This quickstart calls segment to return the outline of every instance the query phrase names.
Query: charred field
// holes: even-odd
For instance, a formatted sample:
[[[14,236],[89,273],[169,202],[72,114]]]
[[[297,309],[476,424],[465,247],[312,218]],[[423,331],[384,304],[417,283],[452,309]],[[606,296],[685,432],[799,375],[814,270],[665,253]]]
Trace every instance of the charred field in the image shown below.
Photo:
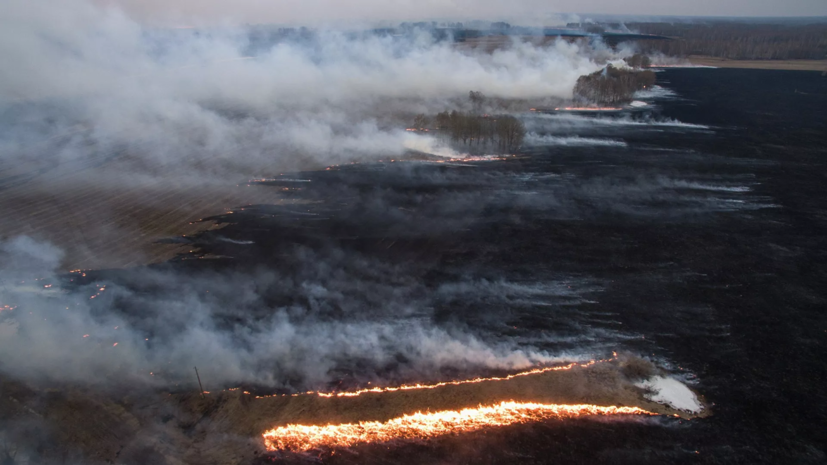
[[[826,251],[827,81],[814,72],[719,69],[671,69],[657,74],[660,94],[643,96],[655,110],[633,115],[522,114],[529,135],[519,153],[504,157],[341,164],[318,170],[271,174],[250,184],[267,200],[277,193],[281,203],[245,204],[203,219],[222,227],[166,240],[191,250],[166,263],[115,270],[94,270],[55,275],[53,303],[91,299],[88,319],[61,327],[81,337],[89,321],[101,321],[85,339],[116,362],[147,367],[140,375],[92,365],[76,374],[81,380],[99,377],[108,385],[83,393],[47,382],[25,389],[10,381],[3,384],[3,412],[50,419],[49,431],[88,456],[131,463],[608,463],[823,463],[827,449],[827,395],[822,386],[827,376]],[[511,374],[523,367],[613,358],[606,369],[582,368],[530,388],[518,383],[515,392],[453,391],[432,404],[452,408],[474,407],[480,396],[498,401],[537,389],[530,399],[660,408],[646,401],[614,354],[644,360],[688,385],[703,398],[709,414],[690,419],[668,415],[616,421],[608,417],[572,418],[500,426],[425,440],[370,444],[300,453],[263,450],[259,436],[288,400],[256,399],[256,395],[289,395],[311,390],[328,392]],[[99,450],[85,436],[60,433],[73,427],[71,405],[86,405],[75,412],[97,411],[110,432],[89,432],[88,437],[105,437]],[[322,399],[291,407],[299,419],[328,413]],[[395,414],[428,409],[430,402],[410,397],[393,404]],[[177,368],[196,363],[209,395],[200,398],[193,377]],[[210,346],[193,328],[220,335],[229,352]],[[371,410],[361,404],[336,411],[335,421],[356,421],[351,412]],[[386,420],[390,414],[382,408],[368,420]],[[205,353],[193,359],[182,345]]]

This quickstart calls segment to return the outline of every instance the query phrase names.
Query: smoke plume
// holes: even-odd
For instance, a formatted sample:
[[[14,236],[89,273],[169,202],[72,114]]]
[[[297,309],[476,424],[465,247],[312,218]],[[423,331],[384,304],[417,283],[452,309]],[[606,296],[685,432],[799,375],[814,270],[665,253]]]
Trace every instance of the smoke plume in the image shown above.
[[[248,175],[267,165],[294,167],[308,162],[333,163],[357,156],[401,155],[410,145],[412,136],[393,115],[443,110],[475,89],[493,98],[524,99],[568,98],[578,77],[598,69],[614,52],[560,41],[542,47],[517,41],[508,48],[490,53],[476,49],[462,50],[425,32],[401,40],[391,36],[323,30],[279,36],[258,40],[248,27],[229,26],[206,29],[156,29],[140,24],[121,11],[78,0],[51,4],[13,0],[0,17],[0,59],[11,64],[0,69],[0,118],[5,128],[0,134],[3,162],[56,163],[79,159],[98,161],[114,153],[127,154],[135,171],[160,164],[169,171],[225,174],[234,167]]]

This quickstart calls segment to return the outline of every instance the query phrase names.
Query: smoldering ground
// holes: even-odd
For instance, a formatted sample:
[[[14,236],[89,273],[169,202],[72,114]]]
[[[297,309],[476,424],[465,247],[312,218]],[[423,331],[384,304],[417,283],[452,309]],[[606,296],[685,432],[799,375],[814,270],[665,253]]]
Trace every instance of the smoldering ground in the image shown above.
[[[492,431],[477,450],[458,437],[440,449],[413,446],[371,456],[368,452],[345,461],[357,462],[399,460],[439,461],[449,457],[495,457],[516,463],[553,456],[597,462],[734,461],[822,461],[823,442],[816,427],[824,396],[819,383],[820,309],[821,195],[818,166],[821,134],[815,123],[823,104],[813,96],[791,96],[782,81],[818,95],[819,78],[793,75],[767,82],[771,74],[733,74],[735,81],[695,72],[674,72],[695,95],[698,110],[672,110],[673,117],[721,126],[713,131],[651,126],[645,132],[665,136],[652,139],[618,130],[610,135],[579,134],[625,141],[628,147],[532,147],[533,167],[523,158],[446,169],[498,172],[516,183],[501,193],[498,183],[463,180],[442,183],[440,189],[421,189],[404,199],[448,198],[479,189],[465,206],[470,214],[482,211],[473,222],[456,221],[463,208],[444,208],[451,216],[436,222],[407,210],[440,211],[438,207],[422,208],[428,202],[408,200],[390,215],[380,201],[342,212],[385,212],[407,240],[384,238],[381,221],[370,229],[378,235],[358,243],[353,228],[329,221],[341,206],[303,185],[300,199],[312,206],[287,211],[266,207],[249,208],[251,218],[227,214],[228,225],[215,236],[195,238],[193,244],[216,255],[235,256],[242,267],[283,260],[285,268],[305,260],[331,263],[326,272],[334,276],[337,267],[367,255],[366,266],[349,268],[380,282],[395,271],[426,283],[401,293],[403,303],[418,300],[417,288],[436,296],[431,320],[438,329],[446,322],[492,347],[543,351],[551,355],[569,354],[558,335],[573,335],[578,348],[594,341],[596,354],[624,346],[638,353],[655,353],[701,375],[701,386],[718,405],[718,417],[669,428],[604,424],[586,429],[578,422]],[[203,277],[226,260],[188,260],[177,271],[150,269],[148,281],[181,283],[200,268]],[[226,282],[250,285],[243,295],[263,293],[251,285],[248,273],[222,273],[207,281],[222,289]],[[368,379],[377,371],[381,380],[406,370],[369,362],[351,369]],[[111,274],[86,276],[117,292],[134,292]],[[86,295],[67,285],[66,290],[104,308],[114,308],[90,284]],[[451,226],[434,242],[410,240],[428,224],[437,232],[442,223]],[[139,314],[146,309],[114,309],[112,327]],[[521,208],[490,208],[487,199],[523,199]],[[274,308],[291,306],[275,297],[254,308],[266,316]],[[331,194],[373,192],[364,183],[357,189],[347,185]],[[203,410],[191,409],[184,427],[195,425]],[[339,309],[317,302],[326,318],[335,318]],[[74,361],[66,354],[56,374],[68,372]],[[218,318],[211,326],[247,329]],[[163,301],[181,289],[163,289],[157,302]],[[344,379],[347,373],[333,369],[326,379]],[[100,362],[96,380],[113,371]],[[202,298],[210,288],[203,288],[187,294]],[[488,339],[485,328],[497,328],[497,338]],[[726,128],[735,123],[748,128],[740,133]],[[340,291],[342,305],[357,300]],[[802,130],[792,132],[784,121],[794,121]],[[785,208],[751,208],[781,202]],[[745,97],[767,94],[768,102]],[[324,286],[317,286],[315,295],[326,296]],[[252,248],[279,242],[282,247]],[[370,312],[363,320],[382,320]],[[390,306],[404,315],[405,306]],[[308,180],[303,172],[291,176]],[[95,307],[86,312],[97,318]]]
[[[162,444],[156,439],[179,427],[215,446],[202,453],[246,457],[257,448],[246,436],[229,434],[204,411],[233,407],[224,394],[201,401],[196,395],[173,398],[151,408],[141,396],[130,396],[130,412],[146,416],[137,437],[131,422],[116,422],[119,403],[89,399],[67,388],[77,384],[95,392],[130,392],[153,386],[176,392],[196,392],[192,365],[197,365],[207,390],[243,385],[272,393],[455,378],[557,361],[603,357],[641,336],[621,325],[622,317],[599,306],[606,281],[585,271],[574,272],[563,262],[547,262],[546,236],[552,229],[533,227],[544,218],[570,225],[575,210],[595,223],[619,216],[633,222],[659,217],[694,189],[723,185],[722,180],[696,175],[697,185],[668,178],[623,176],[611,182],[585,170],[559,170],[556,157],[514,157],[509,161],[479,162],[459,166],[434,163],[359,164],[320,172],[289,173],[251,188],[280,189],[301,201],[289,208],[270,205],[245,206],[216,218],[227,226],[187,239],[194,252],[178,263],[130,270],[88,271],[59,276],[50,273],[60,253],[23,238],[4,245],[4,263],[8,264],[3,299],[18,307],[5,315],[3,374],[36,385],[65,387],[48,399],[49,406],[73,405],[73,415],[110,412],[95,419],[128,439],[122,461],[141,454],[179,456],[191,439]],[[90,446],[62,438],[65,422],[54,431],[40,428],[35,435],[53,448],[66,443],[113,456],[126,439],[107,439]],[[639,211],[618,208],[643,196],[662,199]],[[715,212],[683,211],[674,209],[674,222]],[[617,150],[610,158],[629,156],[629,149],[600,147],[586,150]],[[591,384],[576,382],[574,392],[578,395]],[[32,288],[16,281],[40,278]],[[607,380],[600,386],[614,393],[615,386]],[[727,195],[744,196],[750,192],[734,191]],[[24,450],[31,438],[17,442]]]
[[[714,212],[760,208],[762,199],[749,195],[749,188],[701,173],[617,172],[611,163],[594,165],[587,160],[599,149],[609,160],[635,156],[647,164],[647,156],[624,144],[574,144],[580,147],[561,147],[540,137],[529,156],[512,157],[506,161],[465,163],[461,166],[419,162],[344,165],[327,171],[292,173],[252,185],[253,189],[279,189],[293,206],[251,205],[211,219],[227,228],[177,240],[193,244],[185,259],[216,258],[117,272],[57,275],[58,252],[20,238],[7,244],[6,281],[3,300],[25,310],[7,314],[4,369],[24,379],[53,379],[106,385],[116,379],[166,385],[192,381],[190,366],[197,365],[218,386],[247,383],[289,390],[316,388],[339,382],[385,382],[434,378],[483,369],[513,369],[553,360],[599,357],[633,334],[624,334],[610,316],[589,311],[602,284],[588,275],[559,274],[544,264],[531,276],[499,269],[527,238],[522,232],[516,240],[496,240],[500,227],[521,227],[534,221],[605,221],[621,217],[631,221],[698,219]],[[681,122],[631,121],[632,126],[666,124],[684,130]],[[557,131],[556,121],[544,127],[541,118],[532,123],[539,133]],[[20,288],[17,281],[35,278],[45,289]],[[543,324],[540,336],[524,323]],[[26,263],[27,279],[15,263]],[[698,154],[671,155],[675,161]],[[558,162],[577,160],[564,170]],[[541,237],[528,237],[529,249]],[[574,133],[572,140],[590,142]]]
[[[542,235],[497,240],[498,230],[519,229],[535,221],[605,221],[619,216],[631,221],[703,219],[716,212],[760,207],[748,187],[726,184],[715,178],[676,179],[662,174],[606,177],[593,169],[560,171],[550,158],[514,158],[508,161],[466,163],[460,166],[421,162],[348,165],[327,171],[292,173],[256,184],[254,189],[289,189],[283,194],[297,201],[293,206],[249,205],[211,219],[227,227],[176,240],[189,244],[192,251],[173,264],[119,271],[89,271],[58,275],[59,251],[21,237],[5,244],[3,302],[18,307],[4,315],[3,370],[23,379],[53,379],[104,385],[122,380],[170,386],[192,378],[191,367],[197,364],[211,384],[226,387],[243,382],[288,390],[316,389],[335,383],[396,382],[437,378],[482,370],[523,368],[539,363],[604,356],[629,336],[608,317],[588,308],[599,299],[602,283],[587,274],[563,274],[544,264],[529,274],[501,269],[514,249],[542,243]],[[630,149],[598,147],[624,157]]]
[[[15,303],[14,317],[3,319],[3,370],[21,379],[63,380],[98,385],[143,382],[150,384],[173,384],[188,376],[192,365],[201,366],[202,375],[213,384],[254,383],[284,388],[315,388],[336,379],[335,371],[363,365],[362,379],[375,379],[379,371],[398,367],[404,374],[436,372],[441,368],[483,367],[518,368],[555,358],[533,350],[522,351],[506,342],[488,344],[460,328],[438,327],[429,322],[425,290],[408,274],[375,261],[333,250],[330,256],[299,249],[290,264],[299,266],[295,273],[285,275],[277,269],[252,273],[197,273],[189,276],[171,271],[151,270],[127,273],[129,284],[120,286],[105,279],[89,280],[78,288],[43,295],[42,286],[61,281],[44,268],[34,273],[41,278],[32,289],[7,282],[2,301]],[[10,243],[19,251],[21,240]]]
[[[632,52],[611,49],[601,44],[558,42],[538,45],[517,40],[495,51],[459,47],[424,31],[409,31],[402,37],[352,30],[298,30],[283,34],[276,28],[225,23],[202,29],[164,29],[143,24],[111,6],[72,0],[52,5],[14,1],[3,10],[0,58],[16,65],[0,69],[0,207],[7,221],[0,223],[0,236],[34,235],[65,249],[65,268],[118,267],[169,259],[173,249],[151,243],[157,236],[194,233],[191,222],[243,203],[274,203],[274,196],[243,189],[245,181],[297,169],[317,168],[351,161],[396,158],[412,152],[449,156],[462,156],[437,137],[405,131],[416,115],[472,108],[467,95],[471,89],[486,94],[488,104],[473,109],[480,111],[514,112],[529,108],[529,102],[554,103],[569,97],[576,78]],[[116,248],[125,236],[133,239],[129,247]]]
[[[640,222],[667,213],[677,220],[711,212],[716,198],[668,183],[671,177],[590,175],[553,168],[556,152],[532,162],[517,156],[505,164],[481,163],[447,167],[431,163],[364,164],[286,177],[311,181],[297,186],[274,174],[291,167],[397,155],[412,147],[433,147],[434,140],[405,132],[399,115],[460,109],[471,88],[500,99],[567,99],[575,80],[617,57],[611,50],[561,42],[545,48],[519,42],[492,54],[463,51],[420,34],[403,43],[393,38],[325,32],[303,42],[281,41],[250,55],[249,39],[239,28],[171,32],[146,29],[121,13],[84,4],[36,5],[13,3],[4,19],[2,57],[20,66],[2,69],[3,159],[14,172],[2,179],[4,188],[48,172],[58,178],[78,167],[117,166],[117,177],[96,179],[95,171],[80,177],[81,184],[94,183],[102,196],[128,186],[176,180],[186,187],[220,184],[262,175],[276,179],[250,189],[281,189],[292,206],[254,205],[212,218],[225,228],[187,238],[192,250],[173,263],[120,270],[61,272],[59,249],[31,239],[13,237],[2,243],[2,330],[0,368],[5,376],[40,386],[92,386],[99,391],[149,387],[187,391],[196,387],[192,367],[197,365],[208,390],[242,385],[280,392],[432,380],[605,356],[636,333],[624,330],[613,315],[594,308],[605,282],[587,272],[563,272],[542,260],[542,234],[531,221],[603,220],[620,215]],[[624,156],[629,147],[617,147],[613,156]],[[570,156],[590,155],[587,145]]]
[[[284,40],[254,47],[244,28],[220,27],[202,31],[148,29],[118,10],[80,1],[55,4],[12,2],[3,12],[0,57],[16,66],[3,67],[0,89],[2,158],[7,169],[0,186],[8,190],[39,181],[43,194],[59,196],[82,185],[105,197],[127,185],[149,185],[160,182],[208,185],[280,168],[359,157],[399,155],[412,147],[433,147],[433,140],[405,132],[392,115],[459,108],[471,88],[502,99],[567,98],[576,79],[620,55],[610,49],[560,41],[546,48],[520,42],[497,52],[461,51],[424,33],[403,40],[366,34],[317,32],[301,40]],[[445,367],[479,366],[511,368],[554,359],[553,355],[506,340],[487,340],[459,325],[439,327],[427,321],[432,304],[416,278],[424,267],[384,264],[340,248],[286,250],[296,271],[261,270],[191,277],[174,270],[140,269],[129,274],[129,285],[109,282],[106,277],[78,284],[83,276],[58,276],[60,251],[19,237],[5,243],[3,299],[22,309],[4,322],[5,368],[24,378],[46,377],[105,384],[111,378],[174,379],[194,364],[215,366],[215,382],[246,381],[294,389],[331,381],[330,371],[344,360],[367,360],[372,372],[395,365],[418,375]],[[404,200],[390,190],[387,199],[369,193],[359,202],[374,224],[395,224],[393,233],[401,234],[416,221],[419,231],[453,231],[467,222],[458,214],[478,204],[479,192],[457,192],[454,199],[429,206],[440,220],[427,222],[396,208],[418,203],[416,196]],[[97,209],[95,224],[116,213]],[[115,164],[105,177],[96,169]]]

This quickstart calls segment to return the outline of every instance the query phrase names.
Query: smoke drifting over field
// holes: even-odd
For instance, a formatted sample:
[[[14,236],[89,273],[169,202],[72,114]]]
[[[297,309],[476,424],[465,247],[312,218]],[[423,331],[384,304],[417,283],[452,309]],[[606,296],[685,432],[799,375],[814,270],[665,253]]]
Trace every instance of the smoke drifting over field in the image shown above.
[[[531,221],[601,221],[621,215],[626,218],[683,220],[714,212],[761,208],[760,198],[749,198],[750,188],[699,178],[698,182],[659,176],[568,178],[550,173],[510,173],[493,164],[443,168],[438,164],[398,163],[302,173],[302,182],[284,176],[256,188],[302,185],[292,194],[305,202],[296,207],[254,205],[222,216],[231,226],[191,238],[180,238],[206,254],[236,257],[228,266],[210,267],[210,261],[193,260],[175,265],[110,272],[76,272],[63,279],[56,273],[61,251],[22,237],[3,244],[1,301],[17,307],[2,324],[0,368],[22,379],[52,379],[103,384],[121,381],[166,385],[192,382],[191,366],[197,365],[212,387],[248,383],[298,390],[324,387],[336,381],[381,383],[428,379],[490,369],[516,369],[553,361],[599,358],[614,349],[627,335],[605,314],[592,314],[589,308],[603,285],[585,275],[562,275],[542,263],[524,265],[533,271],[527,276],[499,268],[511,258],[511,248],[538,246],[547,231],[532,232]],[[501,228],[520,230],[530,228],[501,243],[483,241]],[[621,156],[630,149],[616,146]]]
[[[595,14],[636,15],[646,18],[656,15],[742,16],[746,14],[771,17],[816,15],[823,17],[827,12],[821,0],[793,0],[782,5],[772,0],[734,0],[726,3],[704,2],[689,3],[675,0],[633,0],[620,4],[606,0],[556,0],[552,2],[540,0],[518,0],[506,3],[495,0],[456,0],[449,2],[412,2],[401,0],[352,0],[344,3],[331,0],[291,1],[274,3],[243,0],[230,5],[220,1],[177,0],[172,2],[137,0],[110,0],[131,12],[151,20],[187,17],[191,20],[193,16],[206,21],[213,21],[229,17],[245,21],[275,21],[279,22],[408,19],[428,19],[441,17],[500,20],[515,17],[543,26],[550,19],[561,17],[574,20],[579,17],[570,13],[578,12]]]
[[[413,136],[402,131],[393,114],[411,114],[454,107],[473,89],[492,97],[528,99],[568,98],[578,77],[597,69],[614,54],[560,41],[547,48],[521,43],[494,53],[458,50],[449,42],[437,42],[428,34],[406,39],[328,31],[260,46],[252,43],[246,28],[227,27],[202,30],[145,28],[121,12],[78,1],[51,4],[13,1],[3,9],[0,59],[15,66],[4,66],[0,74],[0,117],[5,128],[0,135],[4,161],[44,159],[56,161],[122,152],[149,162],[222,174],[233,166],[248,174],[265,163],[292,166],[310,161],[330,163],[354,156],[401,155]]]
[[[0,368],[20,379],[82,382],[97,385],[129,383],[168,384],[191,381],[190,368],[196,364],[213,387],[244,383],[299,389],[317,388],[359,369],[358,380],[374,380],[383,371],[394,377],[425,379],[445,368],[457,369],[488,368],[514,369],[559,359],[537,350],[520,350],[513,341],[485,342],[458,325],[433,325],[432,310],[435,300],[466,299],[469,283],[443,287],[432,297],[409,270],[340,250],[327,253],[298,248],[288,260],[296,267],[254,273],[199,273],[192,275],[156,270],[131,272],[127,286],[101,280],[59,291],[60,279],[52,272],[61,257],[58,249],[23,238],[2,243],[2,302],[13,302],[20,310],[0,324]],[[572,289],[535,289],[501,283],[482,283],[476,293],[483,290],[493,298],[535,298],[539,295],[572,296]],[[268,303],[274,299],[293,301],[276,307]],[[72,279],[83,280],[80,272]]]
[[[438,260],[472,227],[494,223],[520,224],[523,214],[557,219],[593,218],[612,213],[644,217],[659,214],[660,204],[672,202],[671,217],[700,211],[738,209],[730,201],[697,194],[686,197],[661,180],[597,178],[558,183],[552,173],[539,182],[507,172],[464,173],[413,164],[393,170],[377,167],[314,178],[312,185],[277,185],[302,206],[289,213],[272,206],[250,209],[248,219],[268,234],[253,240],[241,234],[213,237],[203,233],[192,249],[235,247],[228,256],[244,255],[243,247],[263,247],[257,269],[209,271],[167,267],[132,270],[116,279],[75,274],[69,284],[59,277],[61,250],[23,237],[3,242],[1,303],[19,307],[13,318],[3,319],[0,367],[24,379],[56,379],[107,384],[113,379],[171,384],[190,377],[190,367],[197,364],[214,384],[252,383],[302,390],[345,378],[385,380],[439,377],[444,371],[523,368],[537,363],[595,355],[607,347],[585,347],[594,333],[505,334],[518,328],[506,322],[514,308],[582,304],[575,281],[588,293],[597,288],[586,279],[554,276],[512,282],[497,270],[455,270],[442,282],[432,275],[444,267]],[[81,164],[119,163],[117,179],[80,178],[77,184],[98,186],[97,195],[131,184],[176,183],[207,185],[314,164],[397,156],[409,150],[458,156],[432,137],[403,130],[414,114],[468,108],[468,90],[480,91],[491,100],[543,102],[570,98],[575,81],[623,54],[601,46],[558,41],[542,46],[517,41],[495,52],[461,48],[423,33],[403,38],[332,31],[304,33],[265,43],[255,42],[244,28],[228,27],[205,30],[164,30],[145,27],[121,12],[77,1],[50,5],[13,0],[0,21],[0,59],[17,65],[0,68],[0,145],[5,165],[55,169],[59,178]],[[628,147],[622,139],[545,133],[540,115],[527,142],[535,147]],[[387,259],[346,242],[354,237],[382,250],[412,248],[437,257]],[[475,314],[472,322],[451,316],[451,307]],[[69,183],[46,192],[57,197],[77,185]],[[604,346],[616,332],[601,329]],[[570,326],[588,327],[569,314]],[[1,179],[13,185],[15,172]]]
[[[577,420],[483,431],[477,439],[460,435],[432,444],[383,444],[319,459],[343,463],[524,461],[542,457],[569,457],[581,463],[733,461],[819,461],[825,448],[814,427],[820,420],[823,339],[825,202],[822,188],[824,80],[816,73],[668,69],[624,108],[598,110],[567,101],[578,77],[617,63],[630,52],[592,43],[543,40],[544,46],[485,37],[457,43],[402,28],[403,36],[329,29],[280,31],[221,23],[195,29],[168,29],[169,24],[201,26],[174,18],[142,23],[164,9],[152,1],[121,12],[97,1],[9,2],[0,13],[0,204],[0,460],[9,463],[11,447],[20,450],[17,463],[260,463],[289,457],[261,457],[262,431],[287,423],[383,421],[419,410],[447,411],[505,400],[635,406],[647,387],[653,400],[709,402],[720,416],[688,424],[670,416],[632,425]],[[393,402],[373,403],[374,396],[255,396],[319,390],[336,392],[504,375],[544,363],[612,359],[521,383],[458,383],[448,390],[383,391]],[[520,142],[493,154],[481,120],[518,122]],[[465,112],[455,134],[434,127],[454,110]],[[208,394],[199,396],[194,365]],[[671,377],[692,389],[675,391]],[[343,419],[340,399],[352,400]]]
[[[0,160],[11,169],[1,177],[2,187],[14,186],[49,169],[57,183],[44,181],[43,191],[58,198],[80,186],[96,185],[99,197],[131,185],[230,183],[291,168],[400,155],[411,150],[450,156],[459,155],[432,137],[404,131],[411,115],[465,108],[470,89],[494,99],[548,100],[570,98],[574,81],[616,57],[611,49],[559,41],[543,47],[517,41],[498,51],[464,50],[424,32],[403,38],[330,30],[306,32],[257,43],[246,27],[224,26],[201,30],[148,28],[117,9],[83,1],[48,3],[11,0],[0,17],[0,60],[7,64],[0,71]],[[296,388],[312,387],[342,377],[336,370],[350,370],[370,379],[383,370],[404,378],[431,376],[443,369],[518,368],[555,359],[543,351],[522,348],[510,338],[485,340],[459,325],[435,325],[432,321],[434,300],[408,265],[392,265],[339,248],[288,250],[290,269],[187,275],[169,269],[135,271],[128,286],[100,280],[58,291],[61,250],[50,245],[22,238],[4,241],[2,305],[9,302],[21,309],[2,325],[2,369],[25,379],[48,378],[99,383],[117,379],[174,383],[195,364],[203,367],[205,377],[217,383],[246,382]],[[431,232],[448,232],[468,221],[451,212],[481,211],[478,194],[459,194],[434,210],[445,222],[427,222]],[[408,193],[389,198],[362,199],[379,224],[400,220],[397,207]],[[109,166],[114,159],[116,178],[88,175],[64,182],[63,178],[87,166]],[[88,221],[105,224],[110,211],[98,210]],[[244,239],[224,238],[227,244],[244,246]],[[451,301],[444,288],[437,296]]]

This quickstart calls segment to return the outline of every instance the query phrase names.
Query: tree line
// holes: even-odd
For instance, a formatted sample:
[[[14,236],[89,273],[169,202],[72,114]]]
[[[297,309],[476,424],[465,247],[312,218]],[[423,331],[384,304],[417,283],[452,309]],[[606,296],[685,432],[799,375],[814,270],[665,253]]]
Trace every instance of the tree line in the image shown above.
[[[526,132],[524,125],[519,119],[509,115],[493,116],[454,111],[446,111],[438,114],[432,119],[424,115],[419,115],[415,118],[414,125],[415,129],[422,130],[429,127],[431,121],[435,126],[436,134],[440,137],[448,139],[454,144],[460,144],[468,149],[477,147],[504,153],[514,152],[522,145]]]
[[[608,64],[604,69],[589,75],[581,76],[576,83],[574,90],[575,97],[594,103],[605,104],[619,104],[631,101],[635,92],[654,85],[656,81],[655,73],[649,70],[630,70],[616,68]]]
[[[460,143],[466,146],[489,147],[502,153],[513,152],[521,146],[526,132],[524,125],[519,119],[509,115],[493,116],[454,111],[449,112],[445,111],[436,115],[434,121],[440,135],[448,138],[455,143]]]
[[[634,23],[627,26],[643,33],[673,37],[676,40],[654,40],[638,41],[638,47],[645,53],[659,52],[671,56],[703,55],[738,60],[823,59],[827,58],[827,24],[771,24],[728,22],[710,22],[706,23]]]
[[[468,112],[452,111],[444,111],[432,117],[421,114],[414,118],[413,129],[419,131],[427,130],[433,126],[439,136],[448,139],[455,144],[461,144],[469,148],[473,146],[493,149],[503,153],[516,151],[522,144],[526,133],[525,125],[514,116],[506,115],[493,115],[483,114],[483,107],[487,101],[483,92],[469,91],[469,99],[473,110]]]

